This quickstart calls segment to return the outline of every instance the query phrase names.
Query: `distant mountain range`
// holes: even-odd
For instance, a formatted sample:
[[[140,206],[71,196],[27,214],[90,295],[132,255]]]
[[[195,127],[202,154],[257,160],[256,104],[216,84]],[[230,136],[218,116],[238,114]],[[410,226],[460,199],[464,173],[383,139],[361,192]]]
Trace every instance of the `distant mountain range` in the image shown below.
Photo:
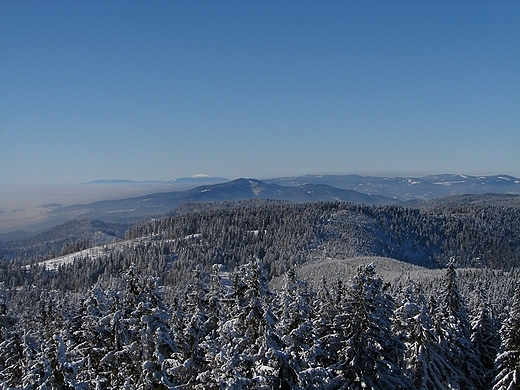
[[[92,181],[85,184],[98,185],[117,185],[146,186],[156,186],[160,185],[169,186],[174,186],[177,190],[184,186],[190,186],[207,185],[228,182],[229,179],[201,174],[188,177],[182,177],[167,181],[155,180],[140,181],[124,179],[104,179]]]
[[[239,179],[231,181],[221,178],[202,175],[188,178],[175,179],[175,183],[185,185],[187,189],[165,192],[157,192],[149,195],[66,206],[56,204],[40,206],[37,213],[46,217],[35,223],[27,223],[22,230],[41,231],[74,218],[93,218],[108,222],[132,222],[148,216],[159,216],[187,202],[216,202],[249,199],[271,199],[295,202],[340,201],[373,205],[384,204],[405,204],[412,205],[436,198],[454,195],[494,193],[520,195],[520,179],[508,175],[485,176],[473,176],[445,174],[419,178],[362,176],[356,175],[330,175],[314,176],[310,175],[288,178],[278,178],[261,181],[256,179]],[[107,185],[145,185],[152,181],[142,182],[116,179],[96,181],[88,184]],[[0,239],[6,239],[11,236],[0,235]],[[21,236],[23,232],[17,232],[14,236]],[[173,186],[175,189],[183,187]],[[205,185],[194,186],[201,183]]]
[[[264,181],[268,183],[291,186],[296,186],[306,184],[323,184],[344,189],[352,190],[372,196],[376,195],[396,199],[401,201],[420,200],[427,200],[452,195],[493,193],[504,194],[520,194],[520,179],[509,175],[475,176],[448,174],[442,174],[416,178],[406,177],[383,177],[352,175],[309,175],[290,178],[278,178]]]
[[[342,189],[320,184],[304,184],[296,186],[283,186],[254,179],[238,179],[229,182],[202,186],[183,191],[166,192],[156,193],[144,196],[116,200],[102,201],[84,205],[77,205],[54,208],[50,209],[48,214],[51,219],[60,220],[88,217],[110,222],[127,222],[147,216],[163,214],[185,203],[192,202],[217,202],[250,199],[272,199],[296,202],[335,201],[370,204],[391,204],[400,203],[397,200],[376,195],[363,194],[356,191]]]

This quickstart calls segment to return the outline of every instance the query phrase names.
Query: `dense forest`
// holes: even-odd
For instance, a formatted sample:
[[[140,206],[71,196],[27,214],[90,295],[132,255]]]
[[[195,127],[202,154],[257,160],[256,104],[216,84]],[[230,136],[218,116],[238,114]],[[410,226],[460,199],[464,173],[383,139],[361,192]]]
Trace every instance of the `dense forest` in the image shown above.
[[[504,205],[442,205],[432,208],[357,205],[338,202],[328,202],[298,204],[272,201],[246,201],[224,203],[187,205],[168,216],[147,221],[130,227],[93,220],[72,221],[29,240],[8,243],[2,246],[4,260],[0,261],[0,277],[12,288],[30,283],[55,288],[86,289],[100,278],[116,277],[132,263],[143,275],[157,277],[165,284],[185,284],[191,277],[191,272],[196,264],[208,272],[213,264],[221,264],[230,269],[257,257],[264,263],[270,278],[281,275],[291,266],[324,259],[363,256],[378,256],[392,258],[431,268],[442,268],[454,257],[457,267],[472,267],[508,270],[520,266],[520,208]],[[60,272],[46,273],[45,260],[71,254],[74,260],[61,267]],[[91,247],[100,248],[93,254],[81,250]],[[30,266],[31,272],[21,271]]]
[[[357,205],[340,202],[297,203],[257,201],[188,204],[165,215],[133,225],[111,224],[89,219],[72,221],[29,239],[1,244],[0,251],[0,388],[46,389],[187,388],[243,389],[258,388],[307,389],[313,388],[496,389],[515,388],[520,377],[519,305],[520,217],[518,206],[506,202],[486,203],[439,202],[419,207]],[[395,283],[393,278],[382,279],[373,263],[355,265],[348,277],[335,271],[335,264],[347,265],[359,256],[378,256],[393,266],[393,258],[425,268]],[[320,273],[311,274],[307,265],[319,265]],[[425,277],[429,268],[439,270],[436,277]]]
[[[459,291],[456,269],[451,262],[435,295],[426,295],[420,285],[411,281],[393,295],[372,264],[361,266],[351,280],[323,281],[316,292],[297,277],[293,267],[286,272],[281,290],[272,292],[259,260],[238,267],[229,277],[215,264],[212,274],[204,274],[198,266],[194,271],[193,281],[167,305],[163,296],[165,290],[153,279],[141,277],[132,265],[120,279],[97,283],[84,294],[41,290],[27,294],[35,299],[18,308],[10,307],[4,290],[1,308],[0,379],[2,388],[47,389],[177,389],[188,388],[211,389],[474,389],[515,389],[518,384],[519,356],[520,288],[508,304],[507,315],[501,320],[490,306],[484,290],[479,290],[479,309],[471,313]]]

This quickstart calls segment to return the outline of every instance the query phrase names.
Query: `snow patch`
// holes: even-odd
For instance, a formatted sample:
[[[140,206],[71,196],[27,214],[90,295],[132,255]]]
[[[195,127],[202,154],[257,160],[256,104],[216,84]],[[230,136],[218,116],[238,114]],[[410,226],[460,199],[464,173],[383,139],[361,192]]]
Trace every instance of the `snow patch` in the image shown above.
[[[255,236],[257,236],[258,235],[260,231],[258,230],[248,230],[247,233],[251,233]],[[266,234],[267,234],[267,230],[264,230],[263,233]]]
[[[464,179],[459,181],[443,181],[432,183],[436,185],[449,186],[453,184],[456,184],[465,183]]]
[[[136,208],[132,208],[134,209],[122,209],[118,210],[106,211],[105,214],[119,213],[132,212],[136,210]]]
[[[194,234],[191,234],[184,237],[184,239],[191,239],[198,238],[202,237],[202,234],[198,233]]]
[[[251,189],[256,196],[257,196],[262,192],[262,188],[258,185],[258,183],[251,181],[249,181],[251,185]]]
[[[39,266],[43,266],[46,270],[50,271],[57,270],[60,266],[64,266],[73,263],[76,259],[88,257],[89,258],[95,258],[103,255],[107,253],[104,246],[98,246],[100,247],[95,247],[76,252],[66,255],[43,261],[38,263]],[[24,269],[30,269],[31,265],[27,265]],[[114,244],[106,246],[106,247],[110,247]]]

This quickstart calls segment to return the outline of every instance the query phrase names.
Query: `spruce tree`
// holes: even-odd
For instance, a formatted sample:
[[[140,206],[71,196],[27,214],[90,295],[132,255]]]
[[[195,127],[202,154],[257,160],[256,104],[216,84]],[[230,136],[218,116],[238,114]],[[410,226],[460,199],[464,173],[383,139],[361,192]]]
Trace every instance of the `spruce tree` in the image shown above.
[[[184,353],[185,383],[192,385],[196,383],[196,379],[199,373],[205,371],[207,364],[205,360],[205,352],[201,345],[204,341],[207,334],[211,332],[213,324],[210,320],[211,316],[210,311],[210,307],[208,299],[209,289],[205,281],[201,266],[196,266],[193,272],[193,276],[194,282],[187,286],[184,302],[184,326],[182,330],[183,344],[182,348]]]
[[[453,258],[448,265],[444,279],[438,318],[440,321],[440,343],[443,348],[447,358],[457,373],[453,378],[454,386],[464,390],[482,389],[484,386],[484,369],[471,340],[471,330],[468,318],[466,306],[463,298],[458,289],[457,274]]]
[[[99,386],[102,386],[108,383],[108,375],[110,370],[103,366],[101,362],[104,357],[113,347],[112,328],[110,324],[110,309],[112,306],[112,300],[99,285],[95,285],[90,288],[87,296],[81,301],[77,313],[69,320],[69,326],[73,342],[70,348],[70,353],[72,357],[72,362],[77,372],[76,378],[79,383],[95,384]]]
[[[313,311],[315,314],[312,319],[312,325],[314,332],[314,343],[310,352],[315,365],[326,369],[338,361],[338,352],[340,347],[338,344],[338,338],[334,336],[334,321],[337,315],[341,312],[341,308],[336,305],[325,278],[322,278],[321,285],[313,305]]]
[[[0,284],[0,387],[4,386],[8,388],[19,386],[19,380],[23,373],[22,361],[23,357],[22,341],[20,334],[15,327],[17,322],[17,318],[9,312],[7,302],[7,294],[3,289],[3,284]]]
[[[271,309],[272,293],[269,288],[265,274],[259,261],[255,261],[239,268],[235,273],[233,280],[233,291],[228,303],[232,306],[229,310],[230,315],[228,320],[221,324],[218,330],[219,337],[220,351],[215,357],[215,366],[210,376],[212,384],[207,385],[223,388],[243,389],[252,388],[278,388],[289,377],[295,376],[288,363],[288,357],[283,353],[281,339],[275,328],[275,318]]]
[[[284,283],[275,300],[277,319],[277,331],[282,336],[283,350],[287,357],[291,370],[298,377],[286,377],[286,383],[293,388],[301,387],[308,388],[323,384],[318,374],[316,358],[314,354],[315,334],[312,318],[313,318],[312,300],[315,296],[309,290],[307,284],[297,278],[294,267],[291,267],[284,276]]]
[[[351,287],[348,291],[347,304],[347,313],[348,321],[342,321],[342,325],[346,325],[343,346],[340,352],[341,359],[337,367],[342,388],[349,389],[400,389],[404,388],[413,389],[413,384],[405,375],[401,367],[403,356],[404,346],[392,329],[392,317],[394,309],[394,302],[392,298],[385,290],[385,286],[381,278],[376,275],[373,263],[358,269],[357,275],[353,278]]]
[[[520,287],[517,287],[509,315],[508,319],[504,323],[502,329],[503,340],[500,353],[496,359],[496,375],[494,381],[493,390],[516,390],[520,388]]]
[[[214,388],[218,387],[214,381],[213,374],[215,358],[219,354],[221,349],[218,330],[220,326],[228,320],[226,301],[226,292],[222,284],[220,273],[221,274],[222,264],[215,264],[212,268],[211,280],[206,298],[208,308],[206,324],[206,330],[204,338],[200,343],[201,359],[199,370],[193,387],[199,389],[209,389],[211,383]]]
[[[471,327],[471,340],[475,350],[484,368],[484,382],[487,388],[489,388],[494,376],[494,365],[500,345],[500,339],[496,325],[489,306],[485,292],[481,288],[479,293],[480,307],[479,312],[472,322]]]
[[[455,373],[439,344],[439,337],[436,332],[434,322],[427,304],[427,300],[421,288],[411,283],[406,290],[404,302],[397,310],[398,321],[394,324],[394,327],[406,345],[405,358],[405,367],[407,375],[412,381],[416,388],[428,390],[441,390],[452,387],[452,379]]]

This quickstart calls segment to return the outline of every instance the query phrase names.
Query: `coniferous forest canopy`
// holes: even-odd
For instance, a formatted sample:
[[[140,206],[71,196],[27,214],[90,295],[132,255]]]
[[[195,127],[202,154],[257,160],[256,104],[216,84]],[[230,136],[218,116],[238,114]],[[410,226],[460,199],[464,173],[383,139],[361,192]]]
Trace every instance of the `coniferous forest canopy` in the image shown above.
[[[518,389],[520,378],[520,215],[518,204],[505,201],[492,203],[437,202],[415,207],[362,205],[339,202],[297,203],[258,200],[233,202],[187,204],[164,216],[134,224],[118,224],[89,219],[71,221],[28,239],[2,243],[0,255],[0,388],[49,389],[180,389],[184,388],[215,389]],[[384,277],[377,264],[385,264]]]

